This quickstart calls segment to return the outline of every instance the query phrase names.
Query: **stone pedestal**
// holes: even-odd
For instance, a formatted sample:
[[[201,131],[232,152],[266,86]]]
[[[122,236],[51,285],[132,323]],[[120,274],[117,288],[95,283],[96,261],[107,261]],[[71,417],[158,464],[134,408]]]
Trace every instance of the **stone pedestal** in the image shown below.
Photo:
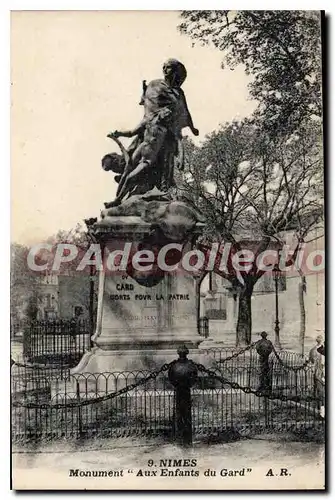
[[[109,269],[100,270],[97,321],[96,331],[92,337],[95,347],[83,356],[79,364],[72,370],[71,374],[149,370],[153,370],[177,358],[176,350],[182,345],[186,345],[190,351],[190,360],[196,352],[197,347],[203,339],[198,335],[197,320],[197,287],[196,278],[184,271],[177,271],[165,275],[161,281],[153,286],[143,286],[126,273],[109,271]],[[133,242],[134,248],[150,234],[151,225],[146,223],[139,217],[125,216],[127,217],[107,217],[97,224],[96,234],[102,248],[123,249],[126,243]],[[202,231],[203,224],[197,223],[192,233],[183,244],[183,254],[191,250],[193,238]]]

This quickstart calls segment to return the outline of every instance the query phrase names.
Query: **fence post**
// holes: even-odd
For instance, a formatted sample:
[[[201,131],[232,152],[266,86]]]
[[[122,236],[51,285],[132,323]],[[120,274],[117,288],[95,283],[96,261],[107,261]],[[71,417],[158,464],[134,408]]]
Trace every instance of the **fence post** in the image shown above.
[[[192,445],[192,416],[191,407],[192,403],[191,398],[191,393],[190,389],[195,382],[197,377],[197,368],[193,361],[186,359],[189,351],[185,345],[177,350],[179,357],[179,359],[173,362],[169,369],[168,376],[169,380],[175,388],[175,401],[174,436],[177,442],[184,446]]]
[[[29,353],[29,349],[31,342],[31,335],[30,328],[32,328],[28,325],[24,327],[23,332],[23,357],[26,358],[28,357]]]
[[[76,381],[76,394],[78,405],[78,428],[79,438],[81,438],[83,433],[82,430],[82,408],[80,402],[80,386],[78,378]]]

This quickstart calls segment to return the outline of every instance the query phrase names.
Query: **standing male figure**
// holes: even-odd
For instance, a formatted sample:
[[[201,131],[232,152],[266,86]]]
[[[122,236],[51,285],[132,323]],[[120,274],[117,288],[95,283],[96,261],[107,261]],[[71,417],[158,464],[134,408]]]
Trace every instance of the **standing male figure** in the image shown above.
[[[120,204],[125,195],[140,182],[143,175],[153,176],[151,169],[161,169],[159,177],[159,188],[167,189],[173,185],[173,173],[174,157],[178,155],[182,158],[182,152],[180,151],[181,133],[182,129],[188,126],[195,136],[200,132],[195,128],[188,108],[184,92],[180,89],[187,75],[185,66],[175,59],[169,59],[163,66],[164,79],[152,80],[144,89],[141,101],[144,106],[144,117],[138,126],[128,131],[114,131],[108,137],[129,137],[138,136],[139,138],[131,152],[131,165],[129,171],[125,171],[121,178],[118,188],[116,199],[108,206],[114,206]],[[179,166],[183,167],[181,160]]]
[[[317,351],[320,357],[317,359],[316,366],[315,374],[316,384],[316,391],[320,401],[320,415],[323,419],[325,416],[325,345],[324,343],[318,347]]]
[[[318,349],[322,346],[323,342],[323,338],[322,335],[318,335],[315,340],[316,343],[315,346],[313,346],[309,352],[309,360],[312,364],[316,363],[316,362],[320,355],[318,352]]]
[[[260,334],[262,338],[256,344],[256,350],[259,355],[260,359],[260,384],[258,390],[261,391],[270,391],[272,383],[271,382],[271,377],[269,361],[269,357],[273,349],[273,345],[271,341],[267,339],[267,332],[264,331]]]

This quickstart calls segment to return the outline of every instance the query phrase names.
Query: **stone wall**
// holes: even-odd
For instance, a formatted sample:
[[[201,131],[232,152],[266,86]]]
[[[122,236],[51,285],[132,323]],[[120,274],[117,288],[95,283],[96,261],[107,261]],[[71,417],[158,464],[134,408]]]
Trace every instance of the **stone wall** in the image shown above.
[[[299,291],[300,276],[287,277],[286,284],[286,291],[279,292],[279,308],[280,336],[283,347],[299,349],[300,318]],[[312,345],[316,336],[324,331],[324,273],[306,276],[306,292],[304,296],[306,315],[306,348]],[[255,293],[252,298],[252,316],[253,338],[258,339],[258,332],[264,330],[268,331],[270,340],[274,340],[275,306],[275,293]],[[235,345],[235,333],[238,311],[238,299],[234,300],[233,296],[227,296],[226,300],[227,320],[209,320],[209,327],[210,337],[226,344]],[[202,296],[200,314],[205,316],[206,304],[206,298]]]

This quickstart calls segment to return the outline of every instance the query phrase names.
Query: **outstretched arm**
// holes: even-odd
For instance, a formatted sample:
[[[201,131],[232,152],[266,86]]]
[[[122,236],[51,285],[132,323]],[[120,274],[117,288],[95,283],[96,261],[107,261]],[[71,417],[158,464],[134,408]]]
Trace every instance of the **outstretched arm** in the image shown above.
[[[193,120],[187,105],[186,97],[183,91],[181,91],[182,98],[184,102],[184,105],[187,116],[188,125],[195,136],[197,136],[199,135],[199,131],[198,129],[194,127]]]
[[[138,126],[131,130],[127,131],[119,131],[117,130],[108,134],[107,137],[111,137],[112,136],[117,138],[120,137],[133,137],[143,132],[145,128],[146,123],[146,119],[143,119]]]

